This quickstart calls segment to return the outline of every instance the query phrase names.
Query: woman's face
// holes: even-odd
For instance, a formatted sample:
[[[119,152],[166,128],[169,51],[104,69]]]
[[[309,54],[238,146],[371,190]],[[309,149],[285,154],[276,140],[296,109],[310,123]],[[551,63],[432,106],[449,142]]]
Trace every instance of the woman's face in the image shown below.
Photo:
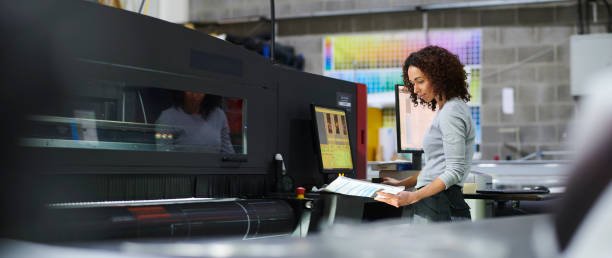
[[[205,95],[204,93],[199,92],[185,91],[185,100],[186,102],[195,103],[200,103],[203,99]]]
[[[427,102],[431,102],[435,97],[433,86],[430,81],[420,69],[414,66],[409,66],[407,71],[408,77],[409,82],[414,85],[414,93],[418,95],[419,98]]]

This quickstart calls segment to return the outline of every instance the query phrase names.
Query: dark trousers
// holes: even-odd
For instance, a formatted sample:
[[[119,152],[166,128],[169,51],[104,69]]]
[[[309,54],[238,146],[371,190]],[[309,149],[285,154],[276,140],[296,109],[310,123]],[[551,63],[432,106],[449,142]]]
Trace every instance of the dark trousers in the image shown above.
[[[463,198],[462,188],[456,185],[455,185],[433,196],[423,199],[413,205],[414,215],[412,220],[416,223],[423,223],[447,221],[456,221],[469,220],[471,219],[470,208]]]

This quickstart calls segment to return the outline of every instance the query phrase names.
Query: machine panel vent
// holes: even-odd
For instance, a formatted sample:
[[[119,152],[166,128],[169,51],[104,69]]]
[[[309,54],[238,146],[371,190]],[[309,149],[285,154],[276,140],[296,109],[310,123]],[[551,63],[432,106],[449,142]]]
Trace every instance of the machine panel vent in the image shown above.
[[[226,74],[234,76],[243,76],[243,63],[241,60],[215,54],[207,53],[200,51],[192,49],[190,59],[190,67],[196,69],[208,71],[210,72]]]

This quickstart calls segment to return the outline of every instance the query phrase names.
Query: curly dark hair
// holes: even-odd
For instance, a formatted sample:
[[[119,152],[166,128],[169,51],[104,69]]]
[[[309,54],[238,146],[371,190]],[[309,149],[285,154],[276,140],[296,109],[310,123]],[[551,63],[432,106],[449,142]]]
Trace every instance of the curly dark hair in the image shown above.
[[[206,121],[211,112],[216,108],[221,108],[223,103],[223,98],[218,95],[209,94],[205,94],[200,106],[201,117]],[[176,108],[181,107],[179,108],[184,108],[185,91],[171,90],[172,98],[172,106]]]
[[[467,75],[457,55],[441,47],[435,46],[428,46],[416,52],[411,53],[404,63],[402,71],[402,75],[404,83],[410,91],[412,101],[416,106],[420,104],[426,106],[435,112],[437,103],[435,97],[431,102],[427,102],[422,99],[419,99],[417,95],[414,91],[414,85],[410,83],[407,72],[410,65],[420,69],[431,83],[433,87],[434,94],[438,97],[447,100],[456,97],[468,102],[471,97],[468,91]]]

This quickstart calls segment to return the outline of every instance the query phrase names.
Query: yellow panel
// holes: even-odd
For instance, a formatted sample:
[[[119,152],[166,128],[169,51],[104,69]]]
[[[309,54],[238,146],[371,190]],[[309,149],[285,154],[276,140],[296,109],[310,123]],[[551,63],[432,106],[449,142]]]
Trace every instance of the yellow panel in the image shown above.
[[[378,134],[379,128],[383,127],[382,126],[382,109],[368,107],[367,112],[367,160],[370,161],[374,161],[375,159],[376,151],[379,143]]]

